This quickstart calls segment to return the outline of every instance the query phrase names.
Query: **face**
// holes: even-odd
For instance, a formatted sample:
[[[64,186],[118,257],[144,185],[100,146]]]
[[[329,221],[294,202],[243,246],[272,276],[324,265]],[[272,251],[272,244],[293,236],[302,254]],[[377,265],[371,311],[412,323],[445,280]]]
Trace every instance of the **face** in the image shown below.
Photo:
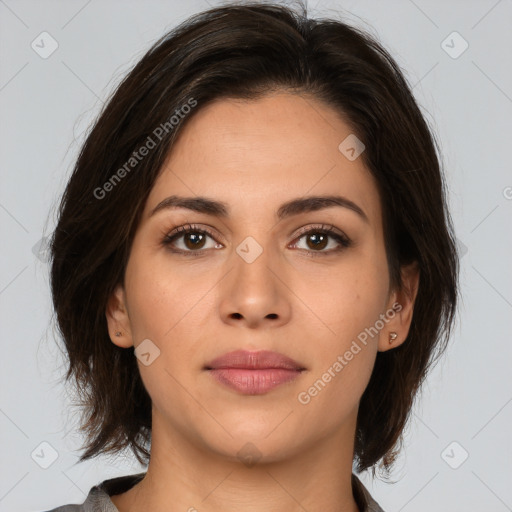
[[[197,446],[233,458],[248,443],[254,444],[259,455],[270,460],[286,457],[316,443],[354,430],[359,400],[368,383],[378,350],[387,350],[390,330],[400,333],[393,347],[405,339],[411,315],[405,300],[400,314],[390,310],[399,297],[390,290],[382,224],[382,211],[376,184],[360,158],[349,158],[338,147],[353,131],[335,111],[309,97],[280,93],[254,101],[220,100],[197,111],[183,129],[148,198],[127,265],[124,285],[113,294],[106,313],[113,342],[122,347],[138,346],[138,364],[143,382],[153,402],[153,423],[174,438],[187,439]],[[258,371],[208,369],[216,358],[236,350],[276,352],[293,360],[301,370]],[[195,203],[172,205],[164,203],[168,197],[196,199]],[[312,197],[342,197],[336,201],[307,201]]]

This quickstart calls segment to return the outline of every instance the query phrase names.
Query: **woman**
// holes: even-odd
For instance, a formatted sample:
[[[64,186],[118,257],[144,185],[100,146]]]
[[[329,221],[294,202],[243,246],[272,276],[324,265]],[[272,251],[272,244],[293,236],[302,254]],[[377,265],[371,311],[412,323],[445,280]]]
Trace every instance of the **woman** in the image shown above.
[[[157,42],[121,83],[96,122],[83,147],[63,197],[52,244],[51,285],[57,320],[69,357],[68,379],[73,376],[82,399],[87,446],[80,461],[129,447],[141,463],[148,463],[147,472],[108,480],[92,488],[84,504],[53,510],[170,511],[292,510],[383,511],[352,471],[391,471],[415,395],[428,370],[446,347],[456,310],[458,261],[435,141],[395,61],[373,38],[337,20],[309,20],[306,15],[275,4],[226,5],[194,16]]]

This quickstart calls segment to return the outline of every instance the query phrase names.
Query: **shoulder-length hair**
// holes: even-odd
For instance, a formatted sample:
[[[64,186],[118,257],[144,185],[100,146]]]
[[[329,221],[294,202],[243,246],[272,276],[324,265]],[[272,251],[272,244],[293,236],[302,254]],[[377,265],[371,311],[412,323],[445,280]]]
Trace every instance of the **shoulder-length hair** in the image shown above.
[[[193,16],[156,42],[121,82],[102,111],[84,143],[60,204],[58,222],[50,243],[52,296],[57,320],[69,360],[66,382],[73,376],[81,401],[83,415],[80,430],[86,433],[86,444],[80,462],[103,453],[114,453],[130,447],[141,464],[148,461],[151,436],[151,400],[141,380],[134,352],[117,347],[109,338],[105,313],[108,298],[123,279],[130,248],[145,202],[181,128],[205,105],[220,98],[255,99],[277,90],[314,97],[339,113],[366,148],[361,157],[378,185],[383,213],[383,225],[390,283],[393,289],[402,289],[400,266],[417,261],[421,277],[408,338],[398,348],[378,353],[371,378],[359,405],[354,452],[358,472],[378,464],[388,473],[400,449],[413,401],[429,369],[447,346],[457,304],[459,263],[452,223],[446,203],[446,187],[441,170],[438,144],[427,124],[398,65],[379,42],[365,32],[333,19],[309,19],[302,5],[302,13],[277,4],[225,5]],[[142,157],[139,149],[148,146],[150,138],[155,145]]]

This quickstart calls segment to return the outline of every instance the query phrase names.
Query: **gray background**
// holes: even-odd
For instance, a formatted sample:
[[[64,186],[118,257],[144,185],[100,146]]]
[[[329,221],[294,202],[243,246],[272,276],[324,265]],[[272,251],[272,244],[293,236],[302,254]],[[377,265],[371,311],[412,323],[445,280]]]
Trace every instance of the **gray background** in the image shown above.
[[[377,34],[402,67],[426,116],[441,142],[449,190],[449,199],[458,238],[465,254],[461,262],[461,290],[464,297],[449,351],[428,379],[407,430],[403,452],[393,474],[394,485],[361,477],[386,512],[467,511],[512,511],[512,451],[510,437],[512,413],[511,347],[512,290],[511,249],[512,175],[509,163],[512,109],[512,74],[510,65],[512,6],[511,0],[451,1],[312,1],[308,3],[311,16],[335,16],[343,10],[348,21]],[[159,36],[190,15],[217,3],[213,1],[28,1],[0,0],[1,47],[0,102],[2,115],[0,130],[1,168],[0,221],[2,240],[0,283],[2,358],[0,409],[1,442],[0,511],[44,510],[65,503],[82,503],[90,487],[106,478],[143,470],[129,455],[76,465],[81,440],[76,431],[76,410],[69,407],[69,393],[61,382],[65,362],[55,342],[44,247],[38,245],[54,226],[56,201],[62,191],[85,131],[113,87]],[[46,60],[30,46],[33,41],[48,52],[51,42],[42,32],[47,31],[59,46]],[[463,48],[465,39],[470,47],[453,59]]]

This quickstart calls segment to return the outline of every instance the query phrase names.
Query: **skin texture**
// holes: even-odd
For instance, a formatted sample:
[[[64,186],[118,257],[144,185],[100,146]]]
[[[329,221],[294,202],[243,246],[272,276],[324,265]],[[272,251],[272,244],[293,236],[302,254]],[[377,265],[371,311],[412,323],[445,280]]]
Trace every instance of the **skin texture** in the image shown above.
[[[281,511],[315,510],[357,512],[350,481],[358,404],[370,377],[377,352],[392,349],[404,342],[409,329],[419,276],[413,267],[402,269],[407,289],[399,293],[390,289],[383,234],[381,204],[375,181],[359,157],[350,162],[337,147],[352,131],[335,111],[309,97],[280,92],[252,101],[221,99],[198,110],[183,129],[151,192],[133,242],[124,282],[112,295],[106,312],[112,343],[131,350],[147,338],[159,348],[161,354],[148,367],[138,362],[142,378],[153,404],[152,456],[145,479],[126,493],[111,497],[120,512],[140,510],[179,511]],[[297,379],[260,396],[241,395],[217,382],[203,367],[214,358],[237,349],[278,351],[306,367]],[[355,356],[308,404],[299,403],[298,394],[309,389],[347,350],[360,333],[374,324],[397,301],[402,308]],[[369,222],[350,209],[337,206],[300,214],[278,221],[276,211],[284,202],[305,196],[322,196],[336,193],[344,196],[363,208]],[[162,210],[150,217],[152,209],[167,196],[205,196],[228,204],[230,217],[222,218],[181,208]],[[199,256],[174,253],[162,241],[175,228],[189,223],[211,229],[216,237],[206,236]],[[296,235],[303,226],[317,228],[323,224],[333,225],[353,242],[347,249],[332,238],[318,249],[308,235]],[[250,235],[264,251],[250,264],[235,250]],[[249,442],[257,449],[258,463],[249,467],[236,454]],[[198,251],[185,235],[173,241],[175,249]],[[397,332],[398,338],[390,346],[388,333]]]

